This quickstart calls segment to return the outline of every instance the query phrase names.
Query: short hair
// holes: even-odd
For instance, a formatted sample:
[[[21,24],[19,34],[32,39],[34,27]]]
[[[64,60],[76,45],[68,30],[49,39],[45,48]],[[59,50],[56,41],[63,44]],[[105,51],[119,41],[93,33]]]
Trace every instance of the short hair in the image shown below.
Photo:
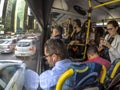
[[[87,54],[91,54],[92,55],[96,53],[98,54],[98,50],[96,46],[94,45],[90,46],[89,46],[87,50]]]
[[[75,21],[79,27],[81,27],[81,23],[80,19],[76,19],[72,20]]]
[[[63,31],[63,27],[61,26],[60,26],[57,25],[52,28],[55,29],[56,29],[61,35]]]
[[[64,59],[69,56],[68,55],[67,49],[64,43],[62,43],[64,42],[59,39],[48,39],[45,44],[44,47],[46,47],[46,52],[49,54],[54,54],[58,55],[61,59]]]

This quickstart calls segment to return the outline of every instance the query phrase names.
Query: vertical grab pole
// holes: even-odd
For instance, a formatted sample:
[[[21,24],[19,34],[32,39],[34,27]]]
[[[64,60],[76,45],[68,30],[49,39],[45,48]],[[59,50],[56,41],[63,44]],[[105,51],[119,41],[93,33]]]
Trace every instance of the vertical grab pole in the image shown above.
[[[91,18],[92,12],[92,7],[91,0],[88,0],[89,9],[88,12],[88,26],[86,34],[86,39],[85,46],[83,59],[85,59],[86,55],[87,47],[89,37],[90,29]]]

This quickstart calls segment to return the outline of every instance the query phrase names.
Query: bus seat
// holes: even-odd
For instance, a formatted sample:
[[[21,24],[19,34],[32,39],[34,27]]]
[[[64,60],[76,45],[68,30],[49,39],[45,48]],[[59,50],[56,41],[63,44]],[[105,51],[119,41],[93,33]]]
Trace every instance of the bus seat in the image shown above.
[[[104,84],[105,80],[106,74],[107,71],[105,66],[103,64],[102,66],[102,70],[100,78],[100,83],[103,84]]]
[[[120,74],[119,72],[113,79],[110,83],[109,86],[104,90],[120,90]],[[117,89],[118,87],[119,89]]]
[[[65,72],[61,75],[56,85],[56,90],[87,90],[88,86],[90,90],[91,87],[91,90],[96,87],[97,88],[101,88],[99,87],[101,82],[102,83],[103,83],[105,78],[106,72],[105,70],[107,69],[102,69],[105,67],[97,63],[87,63],[85,64],[73,65]],[[101,72],[105,72],[104,73],[101,77],[101,80],[100,77]],[[101,90],[103,89],[99,89],[97,90]],[[105,71],[102,71],[103,70]]]
[[[119,77],[120,79],[120,74],[119,76],[120,72],[120,58],[115,59],[114,61],[109,68],[107,72],[106,78],[105,81],[105,87],[108,88],[113,87],[111,86],[116,85],[114,84],[120,81],[119,79],[115,79]]]

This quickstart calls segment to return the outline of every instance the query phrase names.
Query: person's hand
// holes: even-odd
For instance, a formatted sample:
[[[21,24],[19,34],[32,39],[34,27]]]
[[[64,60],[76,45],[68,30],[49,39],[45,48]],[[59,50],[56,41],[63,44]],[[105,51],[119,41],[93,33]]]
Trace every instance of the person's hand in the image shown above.
[[[111,48],[112,47],[110,43],[105,40],[103,40],[105,41],[101,44],[109,48]]]
[[[99,52],[103,50],[104,47],[103,46],[99,46],[98,49]]]
[[[102,46],[104,42],[104,38],[100,37],[100,45],[98,46]]]
[[[73,31],[70,36],[73,37],[73,36],[76,31],[76,29],[73,29]]]
[[[67,45],[70,46],[74,45],[75,41],[72,41]]]

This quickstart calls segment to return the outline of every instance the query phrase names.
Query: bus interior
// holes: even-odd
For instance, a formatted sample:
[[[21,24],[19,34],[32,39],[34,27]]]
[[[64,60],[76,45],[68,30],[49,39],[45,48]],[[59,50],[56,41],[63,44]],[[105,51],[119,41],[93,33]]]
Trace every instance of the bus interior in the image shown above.
[[[35,17],[35,22],[37,22],[37,28],[40,34],[38,41],[37,41],[39,45],[38,44],[39,49],[37,53],[37,70],[36,70],[39,75],[44,71],[50,69],[51,69],[47,61],[44,57],[45,57],[44,50],[44,45],[46,41],[50,38],[51,38],[52,28],[56,26],[61,26],[62,28],[62,39],[66,46],[68,50],[69,58],[74,62],[83,62],[88,59],[87,56],[87,50],[89,45],[99,45],[101,37],[105,37],[106,33],[108,33],[106,28],[108,21],[112,20],[116,20],[120,27],[120,0],[23,0],[27,3],[24,3],[29,7],[31,15]],[[112,72],[112,74],[108,79],[107,88],[110,88],[110,85],[113,85],[115,81],[120,82],[120,73],[120,58],[118,58],[111,66],[111,70],[110,75]],[[79,43],[77,42],[72,41],[72,33],[74,28],[74,20],[77,20],[80,24],[81,31],[83,31],[83,33],[81,33],[81,36],[84,35],[79,41]],[[74,71],[77,69],[72,70],[70,69],[64,73],[58,82],[56,86],[56,90],[61,90],[63,84],[65,80],[66,79],[71,76],[74,75]],[[101,64],[101,68],[103,72],[103,75],[101,75],[100,82],[103,86],[105,77],[107,71],[103,64],[102,66]],[[112,83],[112,81],[114,78],[116,73],[119,73],[118,75]],[[33,33],[33,30],[31,29],[29,33]],[[95,90],[93,89],[89,89],[89,88],[86,90]],[[16,31],[21,32],[21,29]],[[114,90],[112,89],[104,89],[107,90]],[[120,35],[120,28],[118,32]],[[80,71],[79,69],[76,73],[80,72]],[[26,13],[28,9],[27,7],[26,11]],[[2,0],[0,0],[1,4]],[[81,70],[81,71],[85,71],[83,70]],[[27,12],[26,14],[27,17]]]
[[[100,36],[96,33],[99,33],[103,35],[105,33],[101,33],[101,31],[95,31],[95,29],[99,28],[103,28],[104,32],[106,28],[106,24],[109,20],[114,19],[118,21],[120,24],[120,16],[119,18],[120,12],[119,13],[120,7],[120,0],[84,0],[49,0],[36,0],[38,1],[30,0],[26,0],[27,2],[27,3],[31,9],[33,14],[37,20],[39,24],[40,28],[42,28],[42,33],[41,37],[40,42],[42,42],[40,46],[42,50],[40,50],[40,52],[41,58],[44,54],[43,53],[43,46],[45,41],[49,38],[50,38],[51,31],[52,26],[57,25],[61,25],[64,29],[63,34],[67,37],[69,30],[64,30],[69,27],[66,25],[70,24],[71,21],[75,19],[80,19],[82,25],[87,19],[88,21],[88,27],[86,33],[85,42],[77,46],[82,46],[84,49],[81,56],[75,57],[76,60],[79,61],[84,61],[85,58],[86,60],[87,41],[89,37],[90,29],[90,23],[92,23],[92,26],[93,30],[98,37],[95,37],[96,41],[98,41]],[[96,42],[98,43],[100,42]],[[74,55],[72,56],[74,57]]]

